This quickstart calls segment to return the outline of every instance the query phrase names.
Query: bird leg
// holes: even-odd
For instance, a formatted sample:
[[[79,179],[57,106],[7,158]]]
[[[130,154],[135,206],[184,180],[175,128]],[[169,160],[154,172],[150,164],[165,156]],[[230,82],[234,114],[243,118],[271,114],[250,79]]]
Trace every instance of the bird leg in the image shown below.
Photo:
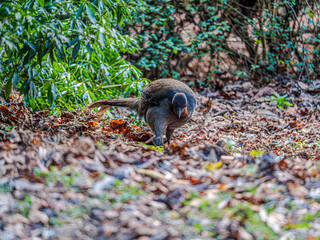
[[[174,129],[167,128],[166,133],[166,139],[168,143],[169,146],[170,144],[170,139],[174,131]]]
[[[158,146],[164,145],[163,144],[163,134],[165,126],[164,127],[163,123],[159,122],[154,125],[154,131],[156,136],[153,141],[154,141],[154,143]]]
[[[146,120],[148,123],[151,129],[152,129],[156,136],[153,141],[155,144],[155,145],[159,146],[163,145],[163,135],[165,131],[166,125],[165,116],[166,118],[166,116],[165,112],[162,107],[154,107],[149,109],[146,115]]]

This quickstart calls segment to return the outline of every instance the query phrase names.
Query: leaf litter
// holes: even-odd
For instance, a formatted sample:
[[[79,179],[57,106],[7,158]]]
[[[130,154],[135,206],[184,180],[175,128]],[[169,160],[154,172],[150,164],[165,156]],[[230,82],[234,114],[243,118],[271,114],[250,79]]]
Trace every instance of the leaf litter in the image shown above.
[[[146,125],[131,118],[125,118],[129,111],[121,109],[111,110],[118,119],[104,119],[98,122],[93,111],[62,112],[59,116],[50,116],[48,111],[33,113],[23,105],[22,98],[16,93],[12,94],[9,105],[0,99],[0,233],[1,239],[197,239],[320,239],[320,126],[319,119],[320,101],[318,95],[303,91],[298,96],[292,87],[271,85],[258,90],[249,83],[225,86],[222,90],[213,92],[205,89],[198,96],[199,103],[197,111],[190,122],[174,134],[173,144],[160,148],[150,145],[152,134]],[[274,91],[294,96],[293,105],[282,110],[269,98]]]

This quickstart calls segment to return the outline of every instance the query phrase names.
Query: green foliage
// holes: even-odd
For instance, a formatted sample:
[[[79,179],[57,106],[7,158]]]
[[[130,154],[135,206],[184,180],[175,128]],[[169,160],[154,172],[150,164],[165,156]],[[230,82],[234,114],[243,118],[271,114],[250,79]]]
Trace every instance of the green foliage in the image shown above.
[[[145,193],[136,187],[125,184],[119,180],[117,180],[115,189],[117,193],[117,198],[112,201],[117,202],[129,202],[132,200],[137,200],[141,195],[145,194]]]
[[[250,204],[243,203],[236,205],[232,207],[227,207],[221,210],[218,206],[218,202],[211,204],[207,201],[203,201],[203,202],[200,206],[201,211],[211,218],[221,220],[225,215],[229,215],[233,219],[240,222],[247,231],[257,236],[261,237],[261,239],[278,239],[277,234],[266,224],[262,221],[260,217],[258,212],[253,211]],[[195,227],[201,230],[202,226],[196,225]]]
[[[159,152],[164,151],[164,148],[162,147],[151,145],[145,144],[141,145],[145,148],[154,150],[158,150]]]
[[[288,98],[288,95],[284,95],[282,96],[275,92],[274,91],[274,96],[271,96],[271,101],[276,101],[277,103],[277,107],[280,109],[284,109],[286,105],[287,106],[292,106],[292,104],[288,101],[292,100],[292,98]]]
[[[131,36],[120,34],[117,27],[131,19],[128,6],[121,0],[110,1],[106,0],[72,0],[68,1],[56,0],[34,0],[24,1],[14,0],[12,1],[1,1],[0,6],[0,84],[3,90],[1,94],[7,99],[13,89],[18,89],[20,93],[25,95],[24,101],[26,105],[30,106],[34,109],[45,109],[49,107],[58,106],[62,109],[72,109],[100,98],[107,98],[122,94],[127,96],[131,93],[138,94],[142,87],[146,84],[146,80],[141,78],[141,74],[139,70],[121,57],[123,53],[132,53],[137,49],[135,40]]]
[[[18,213],[20,213],[27,218],[28,218],[30,211],[32,203],[31,198],[29,196],[25,196],[24,199],[25,200],[18,200],[16,203],[16,208]]]
[[[232,152],[237,152],[237,148],[236,143],[232,140],[227,140],[226,142],[225,140],[226,147]]]
[[[46,183],[49,187],[53,187],[59,184],[63,185],[66,188],[70,188],[74,185],[75,181],[80,179],[81,177],[79,173],[77,172],[72,171],[68,166],[63,168],[59,171],[53,166],[50,167],[50,172],[41,172],[39,168],[35,168],[34,170],[37,177],[40,178],[43,176],[45,179]]]
[[[163,0],[155,1],[125,0],[130,4],[134,5],[137,11],[132,13],[132,23],[124,27],[122,31],[136,36],[141,50],[138,54],[130,54],[128,59],[140,68],[148,78],[188,76],[210,83],[215,78],[227,73],[233,73],[234,77],[243,79],[256,78],[267,79],[287,71],[292,75],[297,77],[303,74],[309,79],[320,74],[319,53],[320,38],[318,28],[320,21],[316,16],[320,13],[315,0],[311,5],[306,2],[293,0],[279,1],[274,0],[270,1],[261,0],[247,1],[236,0],[232,1],[219,0],[215,1],[208,0],[192,1],[179,0],[175,1]]]
[[[259,156],[263,155],[264,152],[260,150],[252,150],[251,152],[250,150],[250,155],[253,157],[261,157]]]

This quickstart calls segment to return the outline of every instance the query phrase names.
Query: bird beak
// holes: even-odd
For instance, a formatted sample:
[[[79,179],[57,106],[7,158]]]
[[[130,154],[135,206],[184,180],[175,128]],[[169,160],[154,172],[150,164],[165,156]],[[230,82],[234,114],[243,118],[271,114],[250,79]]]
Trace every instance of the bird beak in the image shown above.
[[[182,109],[180,107],[177,112],[178,114],[179,119],[180,118],[182,111]]]

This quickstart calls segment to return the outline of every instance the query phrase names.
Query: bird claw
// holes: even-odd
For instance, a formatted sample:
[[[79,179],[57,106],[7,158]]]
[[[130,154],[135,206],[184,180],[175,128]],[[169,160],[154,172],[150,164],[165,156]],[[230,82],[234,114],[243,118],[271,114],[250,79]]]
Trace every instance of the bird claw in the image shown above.
[[[162,146],[163,144],[162,143],[162,139],[160,138],[155,138],[153,141],[156,146]]]

